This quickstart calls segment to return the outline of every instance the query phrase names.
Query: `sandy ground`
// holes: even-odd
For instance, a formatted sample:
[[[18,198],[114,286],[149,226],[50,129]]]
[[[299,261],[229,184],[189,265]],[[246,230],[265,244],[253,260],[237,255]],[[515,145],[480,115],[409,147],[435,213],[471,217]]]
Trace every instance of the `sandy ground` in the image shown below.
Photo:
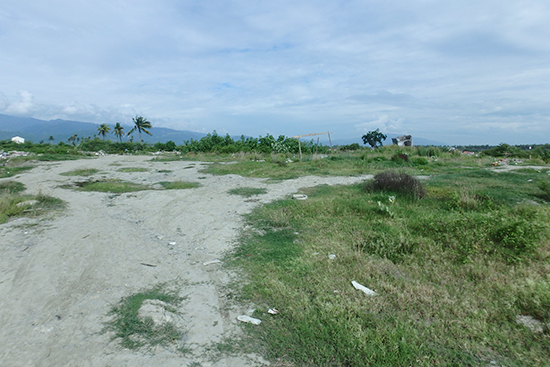
[[[300,192],[300,188],[324,184],[349,184],[363,180],[368,177],[307,177],[270,184],[264,179],[244,178],[236,175],[214,176],[198,172],[205,163],[195,162],[153,162],[147,156],[106,156],[92,159],[38,164],[34,169],[18,176],[3,180],[16,180],[25,184],[29,194],[41,193],[60,198],[67,203],[66,210],[48,217],[16,219],[0,226],[0,366],[259,366],[269,364],[256,355],[220,356],[208,351],[217,343],[238,336],[240,329],[236,316],[247,312],[247,306],[233,304],[226,299],[226,284],[236,279],[218,264],[204,265],[208,261],[219,259],[233,247],[243,223],[242,214],[248,213],[256,206]],[[100,330],[109,319],[108,312],[120,299],[161,283],[177,286],[181,295],[186,297],[179,310],[184,324],[184,342],[191,352],[183,354],[160,348],[153,353],[126,350]],[[58,175],[64,172],[84,168],[95,168],[102,171],[91,178],[116,178],[144,184],[182,180],[201,183],[199,188],[180,190],[152,190],[116,195],[107,193],[83,192],[59,187],[85,178]],[[254,202],[226,192],[237,187],[266,188],[268,193],[256,196]],[[148,172],[131,173],[117,172],[122,167],[146,167]],[[164,174],[158,170],[172,170]]]

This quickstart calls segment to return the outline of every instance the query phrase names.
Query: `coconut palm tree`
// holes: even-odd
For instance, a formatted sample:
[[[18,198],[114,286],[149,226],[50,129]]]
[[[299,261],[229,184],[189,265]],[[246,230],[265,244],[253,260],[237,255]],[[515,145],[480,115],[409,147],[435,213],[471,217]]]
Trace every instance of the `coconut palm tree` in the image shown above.
[[[106,124],[101,124],[98,128],[97,130],[99,135],[101,135],[103,138],[104,141],[106,134],[110,132],[110,127]]]
[[[133,121],[135,125],[128,133],[128,135],[132,134],[135,130],[137,130],[139,134],[140,143],[142,143],[141,134],[142,131],[148,135],[152,135],[147,129],[153,128],[150,122],[146,119],[140,116],[136,116],[133,120]]]
[[[54,140],[54,137],[52,136],[51,136],[47,139],[50,141],[50,145]]]
[[[124,127],[121,126],[119,122],[117,122],[113,129],[113,134],[114,132],[115,136],[119,138],[120,142],[122,142],[122,137],[125,135],[123,131]]]

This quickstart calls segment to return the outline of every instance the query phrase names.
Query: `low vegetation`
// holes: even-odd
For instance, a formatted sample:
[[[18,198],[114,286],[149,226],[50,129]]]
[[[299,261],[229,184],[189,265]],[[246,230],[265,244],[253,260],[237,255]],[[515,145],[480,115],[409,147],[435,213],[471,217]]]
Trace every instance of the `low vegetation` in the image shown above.
[[[147,190],[151,189],[150,186],[119,180],[113,179],[108,180],[92,180],[81,182],[75,183],[75,186],[67,185],[63,186],[66,188],[72,188],[76,187],[79,191],[90,191],[110,193],[117,193],[115,194],[123,193],[140,191]]]
[[[40,194],[38,195],[25,195],[21,194],[26,188],[22,183],[15,181],[4,181],[0,183],[0,224],[5,223],[11,218],[24,216],[29,217],[35,217],[53,210],[59,209],[63,207],[63,202],[59,199]]]
[[[78,169],[66,172],[60,173],[60,175],[67,176],[91,176],[101,171],[97,170],[98,169],[92,169],[86,168],[88,169]]]
[[[228,193],[234,195],[238,195],[243,196],[248,198],[249,197],[257,195],[266,194],[267,190],[263,188],[242,187],[241,188],[237,188],[229,190]]]
[[[408,195],[418,190],[417,181],[411,186],[409,180],[399,180],[404,187],[371,183],[346,187],[321,186],[307,191],[307,201],[282,200],[258,209],[247,218],[252,229],[243,233],[240,246],[227,259],[245,271],[248,281],[238,292],[241,300],[256,305],[255,316],[263,320],[260,326],[246,328],[253,346],[283,364],[315,366],[416,366],[453,365],[546,366],[550,357],[550,335],[547,327],[539,334],[516,322],[517,315],[529,315],[544,324],[550,322],[550,284],[549,207],[541,198],[541,173],[534,170],[519,173],[490,171],[472,168],[438,175],[422,183],[425,195]],[[374,290],[378,295],[369,296],[351,286],[352,279]],[[268,308],[276,308],[280,314],[269,315]]]
[[[200,187],[200,184],[195,182],[179,181],[166,181],[158,183],[165,189],[171,189],[169,190],[178,189],[188,189]]]
[[[149,169],[144,167],[124,167],[117,170],[119,172],[124,172],[128,173],[137,172],[145,172],[149,171]]]
[[[154,347],[158,345],[163,346],[175,345],[177,350],[184,351],[182,344],[182,330],[178,330],[177,326],[172,322],[167,322],[161,325],[155,325],[153,319],[146,317],[140,317],[139,312],[145,300],[154,300],[161,301],[167,311],[177,314],[177,308],[184,298],[179,296],[178,292],[167,290],[165,284],[150,288],[130,296],[122,298],[120,302],[112,307],[109,313],[111,319],[106,325],[103,331],[112,333],[112,340],[119,340],[122,346],[129,349],[150,348]]]

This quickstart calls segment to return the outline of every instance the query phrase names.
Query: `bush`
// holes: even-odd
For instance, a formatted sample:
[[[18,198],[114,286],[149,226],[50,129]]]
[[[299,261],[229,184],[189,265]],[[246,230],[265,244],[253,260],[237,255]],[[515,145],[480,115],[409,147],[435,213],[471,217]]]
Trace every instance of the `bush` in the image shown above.
[[[418,179],[410,175],[392,171],[388,171],[376,175],[373,180],[366,183],[365,188],[366,191],[386,191],[409,195],[416,198],[421,198],[425,196],[425,190]]]

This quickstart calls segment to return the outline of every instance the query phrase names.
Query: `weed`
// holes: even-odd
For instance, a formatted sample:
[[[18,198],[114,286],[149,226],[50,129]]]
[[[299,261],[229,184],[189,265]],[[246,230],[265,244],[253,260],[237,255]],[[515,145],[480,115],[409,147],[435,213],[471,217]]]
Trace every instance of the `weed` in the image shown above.
[[[182,339],[182,334],[173,322],[167,322],[161,325],[155,325],[152,319],[145,317],[140,317],[139,312],[142,305],[145,300],[157,300],[161,301],[168,307],[167,311],[175,312],[176,308],[183,299],[176,291],[168,291],[164,285],[160,285],[121,299],[119,303],[111,308],[109,314],[113,318],[106,325],[102,332],[114,332],[112,339],[120,339],[121,345],[126,348],[133,349],[138,349],[145,346],[150,347],[161,345],[165,346],[171,344],[178,343]]]
[[[20,192],[26,190],[26,188],[24,184],[20,182],[16,181],[3,181],[5,182],[0,182],[0,192],[3,192],[8,194],[12,194]]]
[[[268,191],[264,188],[260,188],[244,187],[239,187],[241,188],[237,188],[229,190],[228,193],[234,195],[238,195],[246,197],[249,197],[264,194]]]
[[[5,178],[14,176],[25,171],[29,170],[33,168],[32,166],[21,166],[17,167],[9,166],[4,166],[0,167],[0,178]]]
[[[175,181],[169,182],[166,181],[158,183],[165,189],[187,189],[196,188],[200,186],[200,184],[195,182],[179,181]]]
[[[78,189],[84,191],[108,192],[111,193],[122,193],[140,191],[147,190],[151,188],[149,186],[133,183],[117,180],[97,180],[93,181],[78,182],[75,184]]]
[[[61,173],[60,174],[60,175],[67,176],[91,176],[99,172],[99,170],[95,169],[78,169],[70,171]]]
[[[6,222],[13,217],[24,216],[33,217],[49,211],[60,209],[63,207],[63,201],[59,199],[47,196],[41,194],[37,195],[19,195],[18,192],[24,190],[24,185],[19,183],[15,184],[10,184],[6,185],[8,188],[4,190],[0,190],[0,224]]]
[[[409,195],[413,197],[420,198],[425,197],[425,190],[418,179],[405,173],[399,173],[392,171],[388,171],[375,175],[374,179],[365,184],[365,190],[370,191],[381,191],[392,192]]]
[[[117,170],[119,172],[145,172],[149,171],[149,169],[141,167],[124,167]]]

